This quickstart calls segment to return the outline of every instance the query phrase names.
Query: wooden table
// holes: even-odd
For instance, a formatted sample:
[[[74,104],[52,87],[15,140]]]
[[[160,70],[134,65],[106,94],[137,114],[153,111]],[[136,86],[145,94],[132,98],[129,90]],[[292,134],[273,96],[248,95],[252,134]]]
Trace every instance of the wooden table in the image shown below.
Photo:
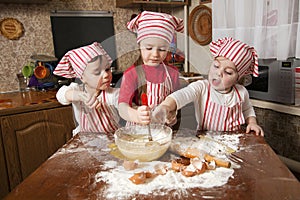
[[[44,163],[8,195],[5,199],[23,199],[44,199],[106,199],[102,192],[107,188],[106,182],[95,182],[95,176],[98,172],[107,170],[102,163],[108,160],[113,160],[118,161],[119,159],[110,154],[107,150],[109,144],[114,142],[111,134],[108,140],[100,144],[102,135],[94,133],[80,133],[71,140]],[[215,199],[241,199],[246,200],[251,199],[299,199],[300,195],[300,183],[289,170],[280,160],[271,148],[265,141],[263,137],[255,136],[251,134],[244,134],[240,140],[240,146],[246,148],[235,153],[239,157],[245,161],[240,163],[240,168],[235,169],[233,176],[228,181],[226,185],[210,188],[191,188],[182,196],[176,197],[176,199],[206,199],[209,197]],[[165,195],[136,195],[128,199],[145,199],[174,199],[171,191]],[[195,136],[197,132],[185,129],[180,131],[175,136],[182,135]],[[170,161],[171,152],[167,152],[160,160]]]

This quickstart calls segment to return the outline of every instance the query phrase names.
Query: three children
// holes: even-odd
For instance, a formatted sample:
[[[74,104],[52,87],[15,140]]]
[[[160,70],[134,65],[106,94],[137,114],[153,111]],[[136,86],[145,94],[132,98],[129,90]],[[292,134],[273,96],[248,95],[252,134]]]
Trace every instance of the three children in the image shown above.
[[[230,131],[240,130],[242,124],[247,124],[246,132],[254,131],[256,135],[264,135],[262,128],[257,124],[254,110],[250,102],[246,88],[237,83],[242,77],[249,74],[258,75],[258,59],[255,49],[240,41],[232,38],[224,38],[211,42],[210,50],[214,57],[208,76],[208,80],[202,80],[194,82],[179,90],[179,74],[176,67],[167,65],[163,62],[167,55],[171,41],[176,31],[183,32],[183,20],[164,13],[144,11],[129,22],[127,28],[137,34],[137,42],[140,48],[141,57],[143,62],[141,65],[134,64],[124,72],[120,89],[110,87],[112,76],[110,69],[111,59],[98,42],[90,45],[69,51],[63,58],[55,69],[54,74],[69,78],[79,78],[84,85],[73,83],[69,86],[64,86],[57,92],[57,98],[61,104],[68,104],[72,103],[78,127],[74,130],[74,134],[86,131],[91,132],[114,132],[119,126],[119,115],[130,124],[140,123],[145,125],[162,117],[163,121],[173,125],[176,120],[176,111],[190,102],[194,102],[196,119],[198,123],[197,130]],[[141,105],[141,93],[147,94],[147,105]]]

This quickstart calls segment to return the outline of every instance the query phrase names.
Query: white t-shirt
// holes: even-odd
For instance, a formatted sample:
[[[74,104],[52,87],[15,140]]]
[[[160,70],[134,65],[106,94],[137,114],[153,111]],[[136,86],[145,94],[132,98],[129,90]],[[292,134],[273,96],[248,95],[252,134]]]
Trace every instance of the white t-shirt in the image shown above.
[[[178,111],[180,109],[189,103],[194,102],[196,120],[198,124],[198,127],[201,127],[199,122],[202,122],[204,114],[205,108],[206,103],[208,95],[209,84],[208,80],[201,80],[194,82],[185,87],[175,92],[170,95],[176,102]],[[224,106],[231,107],[235,105],[240,101],[238,94],[235,89],[232,89],[230,93],[224,94],[218,92],[212,88],[210,90],[210,99],[216,103]],[[239,93],[242,103],[242,111],[245,119],[251,116],[255,116],[255,112],[249,98],[248,90],[242,85],[236,84],[235,86]]]

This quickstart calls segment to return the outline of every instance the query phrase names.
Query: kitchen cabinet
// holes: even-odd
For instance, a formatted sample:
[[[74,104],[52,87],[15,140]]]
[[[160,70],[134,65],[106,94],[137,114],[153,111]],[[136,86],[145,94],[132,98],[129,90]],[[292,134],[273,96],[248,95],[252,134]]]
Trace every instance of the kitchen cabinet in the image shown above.
[[[0,184],[0,198],[3,198],[5,194],[8,194],[10,190],[9,190],[8,173],[7,175],[6,161],[5,161],[3,145],[2,137],[0,137],[0,175],[1,179]]]
[[[164,0],[166,1],[152,0],[148,1],[144,0],[116,0],[116,7],[128,8],[137,7],[141,7],[145,6],[150,7],[177,7],[186,5],[190,4],[188,0],[176,1],[172,1]]]
[[[51,99],[44,91],[44,95],[36,96],[35,93],[30,94],[26,94],[26,98],[21,97],[22,100],[12,100],[12,102],[17,101],[23,104],[0,110],[0,156],[0,173],[1,177],[0,188],[0,199],[20,183],[61,147],[72,137],[72,131],[75,127],[72,110],[72,106],[63,106],[58,103],[52,93]]]

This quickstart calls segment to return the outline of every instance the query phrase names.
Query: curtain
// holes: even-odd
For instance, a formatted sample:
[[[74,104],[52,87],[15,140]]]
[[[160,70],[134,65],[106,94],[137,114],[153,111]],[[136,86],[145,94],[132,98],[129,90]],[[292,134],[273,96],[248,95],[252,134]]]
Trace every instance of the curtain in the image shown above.
[[[254,46],[258,53],[259,58],[267,59],[270,58],[275,58],[279,60],[285,60],[290,57],[300,58],[300,30],[299,21],[300,17],[299,8],[299,0],[212,0],[212,7],[213,35],[213,40],[227,36],[240,40],[252,46]]]

